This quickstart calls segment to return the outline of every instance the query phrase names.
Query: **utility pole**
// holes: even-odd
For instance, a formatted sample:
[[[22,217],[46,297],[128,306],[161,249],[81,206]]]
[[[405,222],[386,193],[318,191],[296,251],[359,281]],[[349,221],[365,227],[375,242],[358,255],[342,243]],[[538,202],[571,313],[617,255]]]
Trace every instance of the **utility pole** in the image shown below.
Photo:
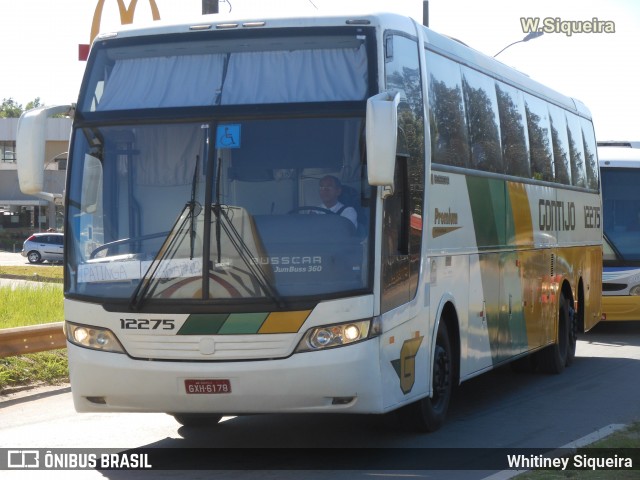
[[[218,0],[202,0],[202,13],[203,15],[208,14],[215,14],[219,13],[218,8]]]
[[[428,0],[424,0],[423,3],[423,24],[425,27],[429,27],[429,4]]]

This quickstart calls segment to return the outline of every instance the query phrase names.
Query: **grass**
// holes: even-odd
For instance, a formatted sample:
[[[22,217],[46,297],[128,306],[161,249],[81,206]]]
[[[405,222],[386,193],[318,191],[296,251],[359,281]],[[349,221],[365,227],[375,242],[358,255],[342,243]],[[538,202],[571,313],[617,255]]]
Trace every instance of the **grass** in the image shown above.
[[[16,278],[30,280],[56,282],[62,283],[63,278],[63,266],[45,264],[41,266],[0,266],[0,278]]]
[[[8,328],[64,321],[63,304],[63,295],[61,285],[44,283],[38,286],[15,288],[8,286],[0,287],[0,297],[2,301],[0,305],[0,328]]]
[[[61,285],[44,283],[40,286],[22,288],[0,287],[0,329],[56,322],[64,321],[63,304],[63,297]],[[4,358],[0,358],[0,393],[8,388],[37,383],[56,384],[65,382],[68,378],[67,354],[66,349],[49,351]],[[46,271],[50,268],[30,267],[36,269]],[[2,267],[3,270],[24,267]]]
[[[50,351],[4,358],[0,358],[0,394],[9,388],[13,387],[43,383],[51,385],[59,384],[68,381],[68,371],[67,354],[66,349],[59,349]]]

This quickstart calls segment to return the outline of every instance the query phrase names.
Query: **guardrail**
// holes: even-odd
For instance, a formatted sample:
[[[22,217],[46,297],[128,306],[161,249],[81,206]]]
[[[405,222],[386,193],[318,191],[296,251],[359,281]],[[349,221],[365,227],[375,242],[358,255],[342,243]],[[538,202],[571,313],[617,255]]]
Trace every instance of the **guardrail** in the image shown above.
[[[12,328],[0,329],[0,358],[12,356],[58,349],[66,347],[66,339],[63,329],[63,322],[56,322],[56,323]]]

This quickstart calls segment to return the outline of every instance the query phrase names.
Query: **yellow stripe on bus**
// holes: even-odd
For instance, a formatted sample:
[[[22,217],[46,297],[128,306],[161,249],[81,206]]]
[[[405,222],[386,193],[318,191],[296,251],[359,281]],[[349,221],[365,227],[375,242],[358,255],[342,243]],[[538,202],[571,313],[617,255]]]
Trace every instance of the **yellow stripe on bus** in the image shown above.
[[[311,312],[310,310],[305,311],[279,312],[271,312],[257,333],[261,334],[266,333],[293,333],[298,332],[300,328]]]
[[[511,182],[507,182],[507,186],[511,205],[515,232],[515,237],[513,241],[517,246],[533,245],[533,226],[528,197],[525,185]]]

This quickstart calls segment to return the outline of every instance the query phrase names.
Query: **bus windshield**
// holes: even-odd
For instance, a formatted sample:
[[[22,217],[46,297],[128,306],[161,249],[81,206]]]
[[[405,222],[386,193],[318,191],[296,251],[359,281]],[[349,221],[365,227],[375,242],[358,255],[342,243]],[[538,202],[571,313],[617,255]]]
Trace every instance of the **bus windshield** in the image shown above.
[[[67,249],[68,289],[71,294],[130,300],[134,306],[149,300],[218,300],[249,299],[275,303],[291,297],[315,298],[337,296],[370,288],[369,203],[371,188],[367,186],[362,153],[363,118],[335,118],[257,119],[232,122],[116,125],[77,129],[73,146],[74,158],[68,188],[69,215]]]
[[[637,193],[637,186],[640,181],[640,170],[633,168],[602,168],[601,173],[604,216],[604,233],[612,251],[609,255],[605,256],[605,260],[611,260],[612,253],[616,256],[618,261],[624,260],[629,261],[640,261],[640,204],[640,200]]]

